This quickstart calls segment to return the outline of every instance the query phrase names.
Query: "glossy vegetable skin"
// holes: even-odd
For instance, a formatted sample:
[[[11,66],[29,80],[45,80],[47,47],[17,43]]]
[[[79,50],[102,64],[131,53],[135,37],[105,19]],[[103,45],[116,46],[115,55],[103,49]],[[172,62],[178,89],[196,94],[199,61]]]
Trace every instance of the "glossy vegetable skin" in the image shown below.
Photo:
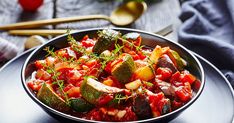
[[[154,48],[150,49],[141,45],[141,36],[137,33],[130,33],[122,35],[121,33],[113,30],[108,29],[97,32],[98,36],[90,39],[89,35],[82,37],[80,41],[75,40],[71,35],[68,35],[68,42],[69,46],[55,51],[50,47],[44,48],[49,54],[43,59],[39,59],[33,63],[36,68],[28,82],[28,86],[43,103],[55,109],[69,114],[87,119],[102,121],[133,121],[141,119],[146,119],[163,115],[168,113],[182,106],[192,99],[193,95],[192,87],[195,81],[199,81],[191,72],[183,68],[188,67],[185,60],[175,51],[169,47],[162,47],[158,45]]]

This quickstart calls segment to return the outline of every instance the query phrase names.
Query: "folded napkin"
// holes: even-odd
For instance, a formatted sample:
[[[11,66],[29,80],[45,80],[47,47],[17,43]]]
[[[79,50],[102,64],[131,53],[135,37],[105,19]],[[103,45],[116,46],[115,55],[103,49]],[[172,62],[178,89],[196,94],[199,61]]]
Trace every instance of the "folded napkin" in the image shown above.
[[[2,38],[0,38],[0,63],[3,62],[4,62],[11,59],[12,58],[16,56],[19,51],[17,47],[12,43]]]
[[[186,47],[199,54],[208,60],[221,70],[234,87],[234,0],[190,0],[182,3],[182,12],[180,18],[183,23],[180,28],[178,34],[179,43],[180,43]]]

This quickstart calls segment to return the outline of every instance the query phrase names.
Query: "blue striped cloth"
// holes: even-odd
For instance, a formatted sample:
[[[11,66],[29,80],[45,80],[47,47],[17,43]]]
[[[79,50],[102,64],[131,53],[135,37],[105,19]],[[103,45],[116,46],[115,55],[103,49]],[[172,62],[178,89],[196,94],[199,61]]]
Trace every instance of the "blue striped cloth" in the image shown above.
[[[221,70],[234,87],[234,0],[188,0],[182,4],[182,12],[180,18],[183,23],[179,30],[178,34],[179,42],[188,48],[204,57],[212,63]]]

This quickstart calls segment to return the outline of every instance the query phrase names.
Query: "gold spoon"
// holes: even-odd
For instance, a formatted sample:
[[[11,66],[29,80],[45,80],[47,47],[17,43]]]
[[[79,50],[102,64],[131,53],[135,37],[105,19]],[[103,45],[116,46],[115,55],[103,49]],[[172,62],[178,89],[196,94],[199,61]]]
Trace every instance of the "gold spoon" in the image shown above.
[[[44,36],[55,36],[64,34],[68,31],[65,29],[54,29],[50,30],[46,29],[30,29],[26,30],[9,30],[8,33],[12,35],[25,36],[37,35]],[[170,24],[157,31],[158,32],[153,32],[159,35],[165,36],[173,31],[173,29],[172,24]],[[75,32],[79,30],[71,30],[71,32]]]
[[[112,12],[110,16],[104,15],[91,15],[81,16],[71,17],[59,18],[44,20],[31,21],[25,22],[21,22],[13,24],[6,25],[4,26],[0,26],[0,30],[20,29],[24,29],[31,28],[39,27],[47,25],[53,25],[61,23],[72,22],[84,20],[101,19],[107,20],[114,24],[115,25],[120,26],[124,26],[128,25],[132,23],[136,20],[146,11],[147,7],[146,3],[144,2],[142,2],[130,1],[116,9]]]

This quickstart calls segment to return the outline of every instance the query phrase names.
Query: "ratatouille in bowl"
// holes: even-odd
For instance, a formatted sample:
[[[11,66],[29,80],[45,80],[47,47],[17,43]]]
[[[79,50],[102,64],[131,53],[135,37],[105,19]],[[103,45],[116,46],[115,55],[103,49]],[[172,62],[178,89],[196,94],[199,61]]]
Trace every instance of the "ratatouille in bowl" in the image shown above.
[[[22,70],[22,79],[25,90],[35,102],[48,112],[74,121],[84,121],[93,122],[98,121],[119,122],[136,121],[140,122],[149,121],[168,121],[174,118],[182,111],[191,105],[199,97],[204,85],[204,73],[202,67],[199,62],[188,50],[177,44],[169,41],[159,36],[149,33],[125,29],[92,29],[90,30],[77,32],[72,34],[68,34],[54,39],[35,50],[26,61]]]

